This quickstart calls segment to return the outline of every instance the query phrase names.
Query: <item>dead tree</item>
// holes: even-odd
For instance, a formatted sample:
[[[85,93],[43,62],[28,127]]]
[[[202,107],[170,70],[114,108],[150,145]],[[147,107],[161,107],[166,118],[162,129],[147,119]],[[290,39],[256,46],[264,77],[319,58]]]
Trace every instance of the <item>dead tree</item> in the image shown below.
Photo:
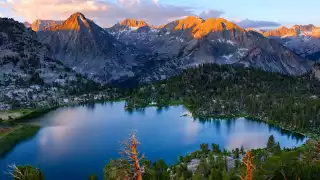
[[[241,176],[240,177],[241,180],[252,180],[253,174],[253,168],[254,168],[251,161],[252,158],[251,153],[249,150],[246,154],[246,159],[243,160],[243,164],[246,165],[246,175],[245,179]]]
[[[135,136],[135,132],[133,131],[131,134],[131,136],[128,141],[125,141],[121,143],[125,146],[124,147],[121,151],[121,155],[126,159],[127,159],[133,168],[133,179],[136,180],[142,180],[142,175],[144,172],[144,167],[140,167],[139,161],[140,162],[144,157],[144,155],[140,156],[140,155],[137,151],[137,145],[140,144],[137,140]]]

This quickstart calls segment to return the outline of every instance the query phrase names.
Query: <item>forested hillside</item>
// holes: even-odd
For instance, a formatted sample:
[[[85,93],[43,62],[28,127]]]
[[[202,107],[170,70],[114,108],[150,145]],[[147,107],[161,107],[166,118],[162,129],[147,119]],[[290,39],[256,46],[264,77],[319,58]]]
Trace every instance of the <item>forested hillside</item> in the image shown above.
[[[320,82],[315,79],[312,75],[308,75],[300,77],[294,77],[286,76],[276,73],[265,72],[255,69],[250,69],[224,65],[222,66],[211,64],[207,64],[198,67],[185,70],[182,74],[155,84],[143,86],[132,92],[128,100],[127,108],[139,108],[148,106],[151,103],[160,106],[164,106],[176,103],[186,105],[195,117],[203,118],[228,116],[231,117],[239,116],[252,117],[280,125],[287,128],[295,130],[313,132],[319,135],[320,115]]]

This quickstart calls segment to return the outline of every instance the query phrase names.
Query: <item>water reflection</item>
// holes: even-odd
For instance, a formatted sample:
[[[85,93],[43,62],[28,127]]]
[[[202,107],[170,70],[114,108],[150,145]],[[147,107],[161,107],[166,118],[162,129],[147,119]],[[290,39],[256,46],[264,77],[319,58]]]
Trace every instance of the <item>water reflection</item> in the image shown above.
[[[195,121],[187,121],[185,124],[185,132],[186,134],[184,140],[187,144],[190,144],[195,143],[200,130],[200,128],[201,128],[199,123]]]
[[[141,143],[139,147],[151,161],[155,161],[162,158],[169,163],[174,163],[179,156],[199,149],[199,143],[215,143],[220,145],[220,147],[229,149],[243,146],[246,148],[256,148],[265,147],[267,140],[270,135],[274,135],[276,140],[280,142],[281,147],[288,147],[299,146],[306,140],[303,136],[279,129],[262,122],[253,121],[242,118],[237,118],[230,120],[209,120],[201,121],[188,117],[179,117],[188,110],[181,106],[159,108],[153,107],[141,110],[124,111],[124,102],[115,102],[85,106],[62,108],[49,113],[42,117],[33,121],[43,127],[37,135],[32,140],[21,143],[10,153],[6,157],[0,161],[0,173],[10,164],[14,162],[18,164],[33,164],[41,167],[47,176],[53,179],[62,179],[61,175],[68,174],[68,179],[80,179],[94,173],[98,174],[102,179],[101,170],[110,158],[115,158],[119,156],[118,151],[120,148],[119,141],[125,140],[132,129],[137,130],[137,135]],[[0,179],[5,179],[1,173],[0,174]],[[80,166],[73,166],[77,164]]]
[[[261,148],[266,146],[265,142],[269,137],[268,135],[264,134],[260,134],[259,132],[255,132],[251,133],[252,132],[248,132],[244,133],[240,133],[232,134],[232,135],[228,137],[226,148],[227,149],[233,149],[238,148],[242,146],[246,148],[246,149],[255,148]]]

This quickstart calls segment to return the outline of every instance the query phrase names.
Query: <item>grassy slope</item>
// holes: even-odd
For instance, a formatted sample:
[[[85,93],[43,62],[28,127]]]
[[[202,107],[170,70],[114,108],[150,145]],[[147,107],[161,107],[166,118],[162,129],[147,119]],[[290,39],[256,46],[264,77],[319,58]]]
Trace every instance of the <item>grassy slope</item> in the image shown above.
[[[16,125],[16,126],[4,128],[0,129],[0,157],[3,156],[13,148],[19,143],[30,138],[36,134],[40,128],[40,127],[32,125]]]

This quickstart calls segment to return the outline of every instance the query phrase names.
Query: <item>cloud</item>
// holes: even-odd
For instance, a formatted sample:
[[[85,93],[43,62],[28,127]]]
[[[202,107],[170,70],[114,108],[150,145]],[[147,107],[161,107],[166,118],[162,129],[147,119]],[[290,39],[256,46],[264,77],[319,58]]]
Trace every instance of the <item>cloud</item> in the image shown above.
[[[0,1],[0,7],[5,7],[6,3],[5,1],[1,0]]]
[[[16,17],[22,16],[26,20],[31,22],[37,19],[43,19],[64,20],[72,14],[76,12],[82,12],[85,16],[103,26],[114,24],[126,18],[145,19],[148,23],[156,25],[166,23],[173,19],[177,19],[186,16],[193,15],[193,7],[183,6],[178,6],[163,4],[158,0],[119,0],[115,1],[107,0],[11,0],[6,2]]]
[[[276,22],[268,21],[258,21],[246,19],[241,21],[235,22],[235,23],[241,27],[244,28],[257,28],[272,27],[276,27],[282,25]]]
[[[206,10],[201,12],[199,15],[199,17],[204,18],[202,19],[215,18],[220,17],[220,16],[224,14],[224,13],[223,11],[215,10],[209,9],[211,10]]]

